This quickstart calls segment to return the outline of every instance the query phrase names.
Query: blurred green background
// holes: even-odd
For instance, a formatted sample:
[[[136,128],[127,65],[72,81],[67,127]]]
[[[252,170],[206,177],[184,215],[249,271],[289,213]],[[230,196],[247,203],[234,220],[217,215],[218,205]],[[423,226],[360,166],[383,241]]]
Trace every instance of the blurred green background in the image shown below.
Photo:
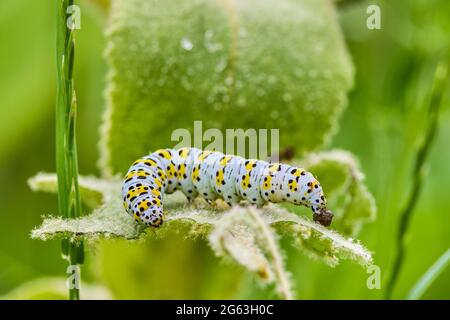
[[[430,90],[434,70],[450,43],[450,2],[446,0],[370,1],[382,7],[382,30],[367,30],[366,23],[368,1],[354,1],[339,8],[339,18],[356,71],[355,86],[349,97],[349,104],[340,121],[340,130],[330,146],[349,150],[359,158],[369,188],[376,198],[378,213],[377,220],[365,226],[358,237],[374,253],[375,263],[381,267],[382,277],[385,281],[393,261],[395,237],[399,215],[410,192],[415,154],[423,135],[425,102]],[[55,46],[55,1],[34,1],[18,0],[0,2],[0,204],[0,296],[20,298],[64,298],[65,292],[32,293],[45,286],[42,281],[33,286],[24,283],[44,277],[63,277],[66,266],[60,255],[60,242],[43,242],[29,240],[30,230],[41,222],[41,215],[57,213],[56,196],[30,192],[26,180],[40,171],[54,172]],[[98,284],[102,290],[86,289],[98,293],[97,297],[130,298],[262,298],[273,297],[270,290],[255,285],[254,280],[239,268],[218,261],[206,244],[200,241],[184,241],[182,235],[174,234],[165,239],[137,244],[114,241],[90,248],[82,273],[84,282]],[[429,159],[428,175],[408,230],[406,258],[393,297],[401,299],[435,260],[450,247],[450,200],[447,195],[450,184],[450,150],[448,142],[450,135],[450,99],[447,91],[441,113],[439,131]],[[80,174],[97,174],[99,129],[105,104],[103,93],[107,69],[103,56],[105,41],[103,32],[107,17],[103,7],[91,1],[82,1],[82,27],[77,34],[75,82],[79,106],[78,139]],[[366,286],[367,273],[359,266],[345,262],[334,270],[291,249],[286,241],[283,245],[288,255],[287,268],[292,274],[298,297],[304,299],[378,299],[383,297],[383,290],[369,290]],[[450,299],[450,268],[446,269],[425,294],[424,298]],[[163,250],[168,242],[179,242],[179,252]],[[142,271],[150,277],[137,278],[136,273]],[[160,275],[156,278],[149,276],[156,270]]]

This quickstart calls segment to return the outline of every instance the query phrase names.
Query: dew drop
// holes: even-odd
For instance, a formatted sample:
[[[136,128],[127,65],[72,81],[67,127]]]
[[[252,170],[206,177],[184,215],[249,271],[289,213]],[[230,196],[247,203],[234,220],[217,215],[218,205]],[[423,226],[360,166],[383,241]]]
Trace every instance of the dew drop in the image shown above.
[[[215,70],[215,71],[219,73],[220,72],[221,72],[226,69],[227,63],[225,59],[223,59],[216,65]]]
[[[274,76],[272,75],[268,77],[268,83],[271,84],[275,84],[277,82],[277,78]]]
[[[214,96],[210,95],[206,98],[206,102],[209,104],[212,104],[214,101]]]
[[[313,79],[317,78],[318,76],[319,75],[317,70],[310,70],[308,73],[309,77]]]
[[[278,119],[279,117],[279,112],[277,111],[273,111],[270,113],[270,117],[273,119]]]
[[[181,46],[184,50],[189,51],[191,51],[192,50],[194,46],[192,42],[191,42],[189,38],[185,37],[184,36],[181,40]]]
[[[284,93],[282,97],[283,101],[288,102],[292,101],[292,95],[289,93]]]
[[[232,85],[233,83],[233,78],[229,76],[229,78],[228,76],[225,80],[225,84],[228,86]]]
[[[192,86],[191,84],[186,77],[183,76],[181,80],[181,83],[184,88],[188,91],[191,91],[192,90]]]
[[[157,81],[157,85],[161,87],[164,86],[164,85],[166,81],[164,78],[162,78]]]
[[[212,39],[212,38],[214,34],[215,33],[211,30],[207,30],[205,33],[205,38],[208,39]]]
[[[246,105],[246,101],[245,97],[239,97],[237,101],[237,105],[240,107],[245,107]]]

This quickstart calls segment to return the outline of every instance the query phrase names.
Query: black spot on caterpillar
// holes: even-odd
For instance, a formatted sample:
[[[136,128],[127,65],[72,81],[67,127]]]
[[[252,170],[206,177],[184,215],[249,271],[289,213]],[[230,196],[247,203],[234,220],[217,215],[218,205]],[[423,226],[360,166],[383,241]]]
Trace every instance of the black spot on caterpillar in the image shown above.
[[[209,202],[219,198],[226,199],[228,204],[237,203],[241,200],[245,200],[260,207],[268,202],[276,203],[284,201],[312,208],[314,220],[325,226],[330,225],[333,215],[326,207],[326,199],[319,183],[312,174],[302,169],[279,163],[271,163],[253,159],[247,160],[238,156],[228,155],[211,151],[204,151],[194,148],[183,148],[178,150],[168,149],[159,150],[134,162],[124,178],[122,191],[124,208],[136,221],[149,226],[158,227],[163,223],[163,207],[162,199],[163,195],[179,190],[185,194],[189,201],[200,195]]]

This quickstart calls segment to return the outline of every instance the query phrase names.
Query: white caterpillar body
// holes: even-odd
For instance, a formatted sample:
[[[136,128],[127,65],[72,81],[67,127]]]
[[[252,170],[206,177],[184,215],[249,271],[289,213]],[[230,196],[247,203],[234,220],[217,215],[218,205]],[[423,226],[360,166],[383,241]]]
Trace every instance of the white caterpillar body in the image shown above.
[[[199,195],[210,202],[220,197],[230,205],[245,200],[260,207],[269,201],[275,203],[284,201],[312,208],[315,220],[326,226],[330,225],[333,214],[326,209],[326,200],[319,182],[315,179],[313,175],[303,169],[283,164],[267,162],[253,159],[248,160],[238,156],[226,155],[219,152],[205,151],[194,148],[183,148],[178,150],[170,149],[161,149],[134,162],[125,176],[122,191],[124,208],[137,221],[156,228],[163,223],[163,195],[179,190],[185,194],[189,202]]]

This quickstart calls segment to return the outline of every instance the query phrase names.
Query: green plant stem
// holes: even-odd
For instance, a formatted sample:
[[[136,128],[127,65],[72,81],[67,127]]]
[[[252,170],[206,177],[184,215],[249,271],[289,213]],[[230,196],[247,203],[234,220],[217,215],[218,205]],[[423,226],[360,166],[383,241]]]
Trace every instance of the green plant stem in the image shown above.
[[[74,42],[74,30],[67,27],[67,8],[73,4],[75,0],[56,0],[57,8],[57,29],[56,48],[57,70],[57,90],[56,113],[56,165],[58,180],[58,198],[59,210],[62,216],[66,218],[75,218],[81,216],[81,203],[78,182],[78,168],[76,142],[75,134],[76,126],[76,99],[73,84]],[[63,258],[67,260],[70,265],[78,265],[83,263],[84,252],[82,243],[73,243],[67,239],[62,241],[62,252]],[[70,287],[69,290],[69,298],[73,300],[79,299],[79,289]]]
[[[436,72],[428,110],[428,125],[426,130],[425,137],[417,152],[413,174],[413,187],[406,206],[400,216],[400,220],[397,235],[397,255],[395,259],[390,277],[388,281],[385,293],[387,299],[391,299],[394,287],[397,281],[404,259],[406,249],[405,244],[405,236],[414,210],[421,192],[425,176],[426,161],[435,138],[438,127],[439,114],[440,108],[444,94],[447,77],[447,65],[438,65]]]
[[[258,213],[254,208],[250,207],[249,210],[250,215],[252,216],[256,224],[261,231],[263,236],[267,243],[268,251],[270,257],[273,262],[275,275],[279,284],[279,291],[282,297],[286,300],[292,300],[294,299],[291,288],[290,282],[288,276],[284,270],[283,261],[276,243],[275,239],[266,223],[263,221]]]
[[[448,249],[427,271],[414,286],[409,293],[406,298],[409,300],[416,300],[421,298],[422,296],[433,282],[450,263],[450,249]]]

